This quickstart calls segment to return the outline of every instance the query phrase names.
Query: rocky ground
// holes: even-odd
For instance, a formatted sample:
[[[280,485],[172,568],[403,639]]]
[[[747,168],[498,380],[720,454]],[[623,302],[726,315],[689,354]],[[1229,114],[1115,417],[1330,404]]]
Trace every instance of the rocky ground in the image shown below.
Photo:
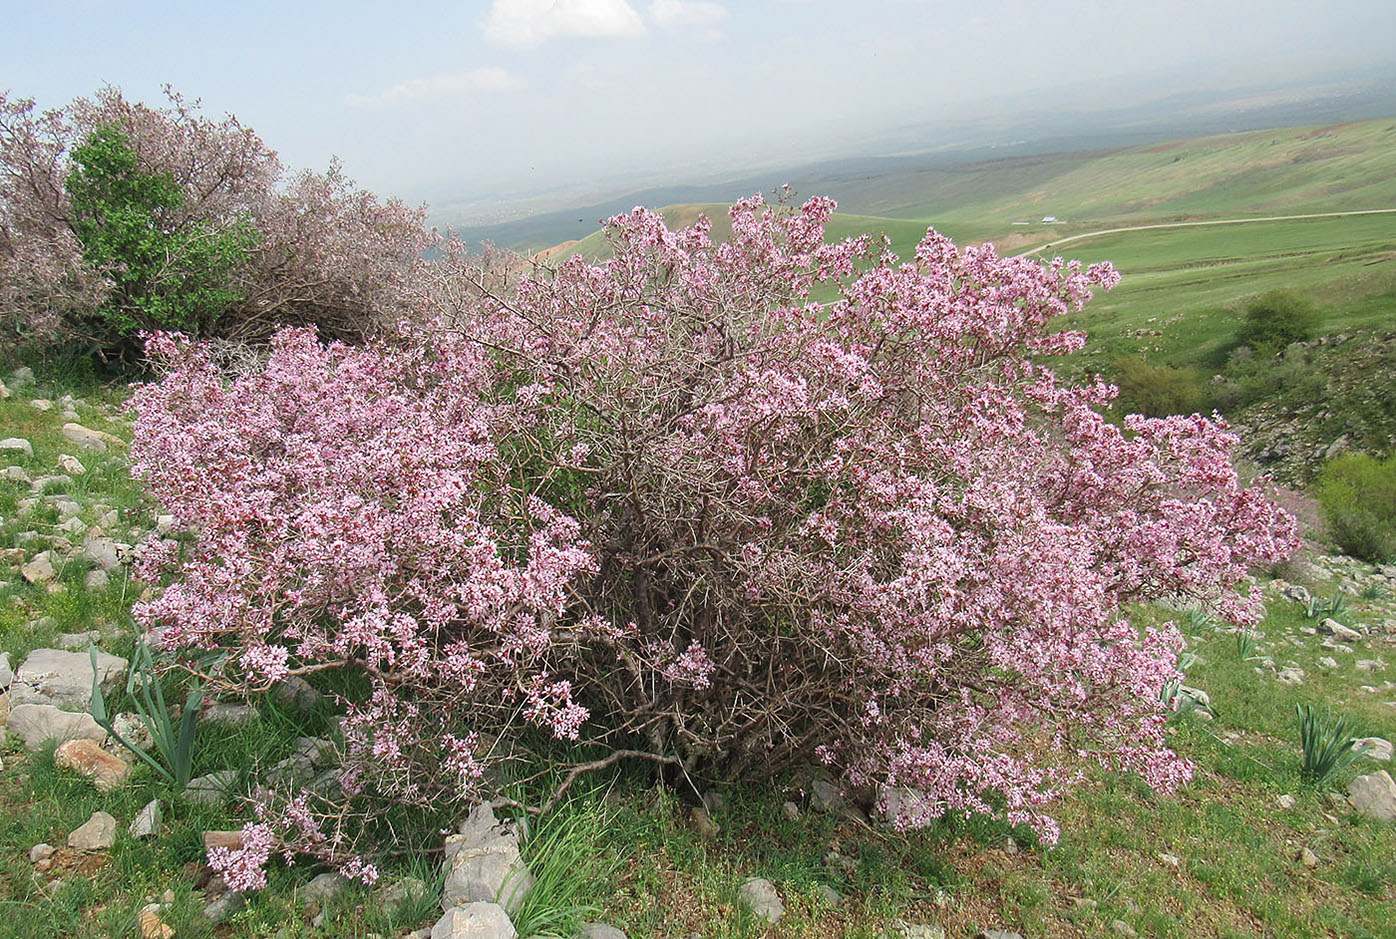
[[[589,937],[876,936],[1384,935],[1396,889],[1396,789],[1388,770],[1396,737],[1396,569],[1313,553],[1266,582],[1271,613],[1258,629],[1237,634],[1190,610],[1145,609],[1137,618],[1182,620],[1189,637],[1188,677],[1171,730],[1176,747],[1199,764],[1196,783],[1175,797],[1156,797],[1131,778],[1089,769],[1080,796],[1062,804],[1063,845],[1048,851],[1027,833],[986,821],[959,822],[904,839],[821,779],[793,780],[783,791],[713,791],[697,806],[624,774],[579,800],[566,821],[529,827],[481,805],[430,851],[395,860],[372,888],[314,868],[278,867],[268,888],[245,896],[231,891],[204,864],[207,847],[237,845],[247,813],[240,799],[257,780],[294,778],[310,785],[332,785],[336,746],[332,705],[303,681],[265,702],[203,701],[195,779],[183,790],[166,784],[115,736],[150,751],[151,735],[124,692],[137,646],[126,612],[144,588],[129,577],[131,559],[155,540],[176,537],[174,521],[147,502],[125,473],[126,426],[116,393],[57,394],[21,371],[0,385],[0,719],[9,733],[0,762],[0,919],[25,935],[474,937],[556,935]],[[1303,702],[1354,719],[1365,747],[1352,769],[1322,786],[1299,779],[1294,707]],[[95,680],[113,706],[112,734],[91,717]]]

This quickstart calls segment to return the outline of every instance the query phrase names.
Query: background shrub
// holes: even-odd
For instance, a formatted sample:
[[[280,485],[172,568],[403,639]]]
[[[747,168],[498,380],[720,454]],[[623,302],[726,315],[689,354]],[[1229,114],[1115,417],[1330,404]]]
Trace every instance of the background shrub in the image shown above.
[[[1204,410],[1206,403],[1206,395],[1201,374],[1194,369],[1152,364],[1139,357],[1123,357],[1114,363],[1115,383],[1120,390],[1115,409],[1130,413],[1143,414],[1152,417],[1163,417],[1176,414],[1189,414]]]
[[[1335,544],[1346,554],[1372,562],[1386,561],[1396,555],[1396,457],[1378,459],[1367,454],[1354,453],[1338,457],[1325,465],[1316,483],[1316,492],[1324,521]]]
[[[1244,322],[1238,329],[1235,339],[1237,344],[1251,347],[1258,352],[1272,353],[1293,343],[1307,341],[1316,334],[1320,322],[1316,308],[1309,300],[1290,290],[1278,289],[1261,295],[1246,305]]]

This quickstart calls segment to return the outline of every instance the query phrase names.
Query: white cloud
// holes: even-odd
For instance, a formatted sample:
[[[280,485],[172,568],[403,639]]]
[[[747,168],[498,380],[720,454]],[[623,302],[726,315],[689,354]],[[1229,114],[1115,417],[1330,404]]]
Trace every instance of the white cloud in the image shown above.
[[[722,4],[705,0],[654,0],[649,7],[649,13],[660,27],[667,30],[673,30],[685,28],[701,28],[705,29],[713,27],[727,17],[727,10]]]
[[[351,106],[365,108],[394,106],[420,100],[464,97],[473,94],[504,92],[522,87],[523,81],[499,67],[480,67],[470,71],[406,80],[373,95],[347,94],[344,101]]]
[[[552,38],[572,36],[594,38],[606,37],[631,38],[643,36],[646,31],[643,21],[626,0],[494,0],[485,27],[485,36],[490,42],[517,48],[534,48]]]

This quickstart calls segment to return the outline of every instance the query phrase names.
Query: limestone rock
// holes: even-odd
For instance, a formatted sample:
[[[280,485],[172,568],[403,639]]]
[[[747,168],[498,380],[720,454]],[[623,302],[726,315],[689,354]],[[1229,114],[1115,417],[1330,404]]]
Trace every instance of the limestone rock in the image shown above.
[[[241,849],[243,845],[243,835],[241,830],[212,830],[203,832],[202,839],[206,853],[215,848],[223,848],[231,851]]]
[[[83,544],[82,553],[83,557],[105,571],[110,572],[117,569],[121,563],[121,557],[118,544],[111,537],[88,537]]]
[[[447,837],[445,847],[445,883],[442,902],[443,911],[470,902],[501,903],[506,911],[514,912],[532,887],[535,879],[520,856],[518,837],[512,829],[499,823],[489,805],[483,804],[475,808],[461,828],[461,833]]]
[[[17,672],[12,692],[15,704],[45,704],[87,711],[91,705],[94,672],[88,652],[72,652],[49,648],[33,650]],[[125,675],[128,663],[126,659],[98,651],[97,656],[97,675],[105,692],[113,690]]]
[[[25,747],[32,752],[38,752],[47,740],[89,739],[100,742],[106,739],[108,733],[96,724],[89,713],[65,711],[51,705],[37,704],[20,704],[12,708],[6,722],[8,729],[23,738]]]
[[[515,939],[517,933],[505,910],[497,904],[488,902],[472,902],[447,910],[430,931],[430,939]]]
[[[899,923],[897,927],[904,939],[946,939],[946,931],[942,926],[935,924],[921,924]]]
[[[132,768],[128,763],[103,749],[99,743],[90,739],[81,738],[66,741],[57,748],[54,755],[56,765],[61,768],[70,769],[91,780],[99,791],[110,791],[122,785],[130,775]]]
[[[141,939],[173,939],[175,932],[174,928],[163,922],[159,915],[163,908],[162,904],[153,903],[145,906],[138,912],[138,923]]]
[[[326,872],[318,875],[309,882],[301,891],[301,898],[304,905],[315,903],[322,907],[331,902],[349,885],[348,879],[338,873]]]
[[[219,702],[210,702],[201,709],[200,716],[200,721],[217,726],[232,728],[242,727],[252,722],[256,716],[256,709],[248,705]]]
[[[86,471],[85,466],[76,458],[67,454],[61,454],[58,458],[57,463],[58,467],[66,474],[75,475],[84,475]]]
[[[32,458],[33,454],[32,444],[28,440],[23,438],[12,437],[0,440],[0,453],[21,453],[27,458]]]
[[[739,899],[750,912],[772,924],[777,923],[784,915],[783,904],[773,884],[764,878],[753,877],[744,882],[739,890]]]
[[[57,575],[51,560],[50,553],[46,551],[37,555],[29,562],[20,567],[20,575],[26,581],[32,584],[44,584],[53,581]]]
[[[105,590],[108,586],[110,581],[109,574],[101,568],[97,568],[88,572],[84,578],[84,585],[88,590],[99,591]]]
[[[81,451],[96,452],[107,452],[109,445],[124,445],[121,439],[111,434],[91,429],[74,422],[64,423],[62,430],[63,437],[72,443]]]
[[[1296,805],[1296,800],[1292,795],[1286,794],[1281,794],[1276,800],[1279,807],[1284,810],[1292,809]]]
[[[399,879],[375,893],[375,899],[380,909],[390,916],[394,915],[398,909],[408,902],[426,895],[428,888],[424,882],[414,877],[407,876]]]
[[[1362,637],[1361,633],[1331,618],[1325,618],[1320,623],[1318,628],[1321,633],[1328,635],[1341,642],[1352,643],[1358,642]]]
[[[1389,821],[1396,820],[1396,783],[1387,771],[1383,770],[1367,775],[1358,777],[1350,783],[1348,793],[1350,800],[1358,812],[1376,819]]]
[[[1391,741],[1378,737],[1366,737],[1354,739],[1354,749],[1365,751],[1361,755],[1367,759],[1382,762],[1390,762],[1396,753]]]
[[[584,923],[577,939],[627,939],[626,934],[621,930],[611,925],[598,923]]]
[[[693,806],[690,811],[689,828],[704,839],[716,838],[720,830],[707,810],[701,806]]]
[[[36,864],[42,861],[46,861],[54,855],[55,849],[50,845],[46,843],[40,843],[31,847],[29,854],[29,859],[32,864]]]
[[[245,901],[241,893],[228,892],[213,900],[204,907],[204,915],[210,922],[216,925],[242,910],[245,905]]]
[[[7,691],[12,683],[14,676],[10,661],[9,653],[5,652],[0,652],[0,692]]]
[[[66,633],[58,635],[54,641],[54,646],[61,650],[70,651],[81,651],[85,652],[90,645],[94,645],[100,641],[101,633],[96,629],[78,633]]]
[[[1306,867],[1312,869],[1317,868],[1319,864],[1319,857],[1306,846],[1301,848],[1297,855],[1297,859]]]
[[[182,795],[185,800],[206,805],[221,805],[226,802],[231,791],[238,779],[237,770],[223,770],[190,780]]]
[[[159,833],[162,822],[162,811],[159,799],[151,801],[141,809],[129,827],[128,832],[132,837],[138,839],[152,836]]]
[[[116,828],[116,818],[105,812],[99,811],[92,814],[88,821],[70,834],[67,840],[68,847],[81,851],[98,851],[111,847],[115,840]]]

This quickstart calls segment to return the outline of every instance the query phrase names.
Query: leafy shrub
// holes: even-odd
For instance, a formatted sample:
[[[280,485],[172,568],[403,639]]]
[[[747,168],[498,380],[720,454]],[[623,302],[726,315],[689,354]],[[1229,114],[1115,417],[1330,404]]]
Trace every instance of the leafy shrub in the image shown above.
[[[1366,454],[1348,454],[1336,458],[1325,465],[1316,483],[1316,492],[1321,513],[1333,541],[1344,553],[1365,560],[1379,562],[1396,556],[1396,457],[1378,459]]]
[[[1115,383],[1119,390],[1117,409],[1154,417],[1196,413],[1204,408],[1206,396],[1201,377],[1196,370],[1168,365],[1154,365],[1139,357],[1125,357],[1115,361]]]
[[[1235,337],[1236,343],[1259,351],[1271,353],[1296,342],[1303,342],[1313,338],[1319,325],[1319,316],[1313,304],[1305,298],[1291,291],[1282,289],[1269,291],[1253,300],[1246,306],[1245,321],[1238,329]]]
[[[434,239],[423,227],[424,212],[355,189],[335,164],[325,173],[306,172],[285,181],[276,155],[233,117],[213,122],[167,88],[168,107],[155,109],[127,101],[117,89],[105,88],[92,99],[76,99],[68,107],[37,114],[33,101],[0,94],[0,327],[19,343],[34,347],[79,339],[105,354],[129,354],[136,330],[173,327],[195,335],[262,341],[283,324],[313,324],[324,336],[357,339],[406,314],[418,312],[425,303],[422,252]]]
[[[402,805],[446,814],[493,791],[500,761],[563,759],[566,778],[627,760],[646,760],[700,782],[760,779],[816,763],[910,828],[951,812],[993,813],[1056,837],[1042,806],[1072,784],[1083,753],[1165,790],[1190,777],[1190,766],[1166,747],[1160,686],[1175,676],[1182,638],[1174,624],[1139,629],[1123,614],[1124,603],[1184,595],[1235,624],[1256,621],[1260,595],[1232,595],[1251,563],[1282,559],[1295,545],[1293,519],[1238,481],[1228,458],[1236,438],[1203,417],[1127,418],[1124,430],[1100,416],[1113,389],[1065,385],[1034,359],[1080,348],[1081,334],[1051,332],[1049,322],[1118,280],[1110,267],[999,258],[990,246],[959,248],[931,230],[905,265],[868,237],[825,244],[831,200],[773,209],[756,197],[733,206],[731,240],[713,245],[706,220],[676,233],[644,209],[609,220],[612,259],[594,267],[578,257],[524,279],[510,296],[466,289],[449,328],[415,330],[357,347],[319,344],[306,330],[278,333],[265,366],[230,381],[201,347],[161,337],[149,347],[169,371],[136,394],[135,471],[190,530],[190,544],[145,552],[140,573],[150,583],[172,570],[178,579],[134,612],[176,649],[223,650],[202,672],[250,696],[306,675],[336,690],[345,709],[341,798],[320,789],[267,793],[241,852],[218,859],[230,884],[253,885],[273,851],[309,851],[369,878],[373,839],[398,834],[383,824]],[[809,299],[820,283],[839,294],[828,304]],[[560,756],[554,739],[579,741],[574,756]]]

